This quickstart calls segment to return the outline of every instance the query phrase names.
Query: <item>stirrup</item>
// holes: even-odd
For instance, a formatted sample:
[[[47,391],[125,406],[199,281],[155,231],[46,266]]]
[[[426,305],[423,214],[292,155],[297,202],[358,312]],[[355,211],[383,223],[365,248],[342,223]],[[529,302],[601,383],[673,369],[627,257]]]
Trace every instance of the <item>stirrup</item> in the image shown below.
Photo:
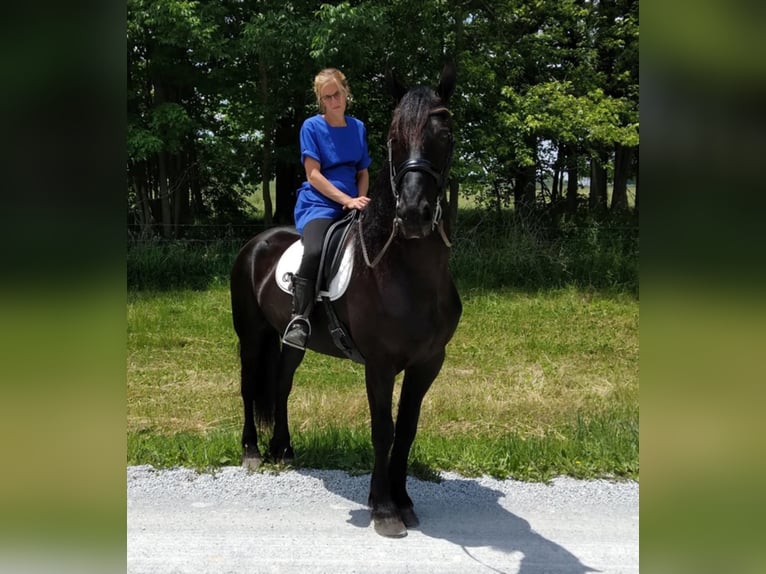
[[[282,339],[282,343],[300,350],[305,350],[309,338],[311,333],[311,324],[305,316],[297,315],[291,319],[286,328]]]

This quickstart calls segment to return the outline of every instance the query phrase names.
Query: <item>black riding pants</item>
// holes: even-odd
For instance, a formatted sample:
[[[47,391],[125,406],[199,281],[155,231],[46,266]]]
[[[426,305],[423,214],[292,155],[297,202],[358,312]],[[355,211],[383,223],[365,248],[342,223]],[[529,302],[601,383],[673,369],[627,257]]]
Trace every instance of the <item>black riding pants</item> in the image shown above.
[[[316,282],[319,268],[323,240],[325,233],[335,220],[328,218],[320,218],[309,221],[304,227],[303,232],[303,244],[304,250],[302,260],[297,275],[301,277],[309,279]]]

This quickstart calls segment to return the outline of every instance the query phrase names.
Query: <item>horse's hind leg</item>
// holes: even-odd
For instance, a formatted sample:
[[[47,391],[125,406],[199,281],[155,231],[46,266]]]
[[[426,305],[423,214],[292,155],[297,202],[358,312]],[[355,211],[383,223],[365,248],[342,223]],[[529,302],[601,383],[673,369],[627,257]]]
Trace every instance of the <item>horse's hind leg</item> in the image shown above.
[[[258,468],[263,460],[258,445],[258,437],[256,427],[256,419],[260,422],[269,422],[272,418],[271,409],[268,405],[273,404],[273,391],[269,382],[270,377],[268,360],[272,360],[274,350],[270,349],[275,338],[266,332],[240,335],[241,393],[244,409],[244,420],[241,443],[242,447],[242,465],[247,468],[254,469]]]
[[[257,442],[257,434],[254,409],[255,399],[255,379],[257,371],[257,353],[253,348],[257,349],[257,342],[240,339],[239,348],[241,367],[241,380],[240,387],[244,410],[244,422],[241,439],[242,451],[242,465],[253,470],[260,466],[262,459]]]
[[[242,465],[255,470],[261,463],[262,459],[258,444],[258,436],[255,423],[267,424],[273,422],[274,402],[274,392],[276,376],[276,358],[279,352],[279,335],[267,322],[256,302],[253,293],[247,266],[235,264],[232,275],[231,290],[232,316],[234,328],[239,340],[239,353],[241,372],[241,393],[244,410],[244,418],[241,443],[242,447]]]
[[[419,524],[419,520],[413,509],[413,504],[406,490],[407,462],[410,450],[416,435],[423,398],[438,374],[443,363],[445,355],[443,351],[426,363],[406,368],[403,380],[395,431],[395,437],[389,465],[389,478],[391,486],[391,497],[398,508],[404,524],[409,528],[413,528]]]
[[[305,354],[305,350],[301,350],[287,345],[282,345],[282,350],[279,356],[279,363],[276,382],[274,417],[274,431],[269,447],[270,455],[275,462],[290,463],[294,457],[294,452],[292,447],[288,424],[288,400],[293,384],[294,374],[301,362]]]

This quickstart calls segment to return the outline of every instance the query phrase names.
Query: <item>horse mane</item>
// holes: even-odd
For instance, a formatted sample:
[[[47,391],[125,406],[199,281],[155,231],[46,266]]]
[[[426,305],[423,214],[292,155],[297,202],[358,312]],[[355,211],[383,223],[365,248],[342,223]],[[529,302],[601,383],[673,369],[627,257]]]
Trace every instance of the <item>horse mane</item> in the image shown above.
[[[439,97],[430,87],[420,86],[411,90],[404,95],[394,112],[391,125],[389,131],[388,138],[394,142],[407,144],[411,147],[419,148],[422,144],[422,135],[431,111],[442,102]]]
[[[381,249],[392,229],[394,204],[393,194],[390,188],[390,181],[388,173],[388,166],[387,161],[369,187],[370,204],[360,213],[365,226],[366,239],[370,243],[367,247],[373,251],[371,258]]]

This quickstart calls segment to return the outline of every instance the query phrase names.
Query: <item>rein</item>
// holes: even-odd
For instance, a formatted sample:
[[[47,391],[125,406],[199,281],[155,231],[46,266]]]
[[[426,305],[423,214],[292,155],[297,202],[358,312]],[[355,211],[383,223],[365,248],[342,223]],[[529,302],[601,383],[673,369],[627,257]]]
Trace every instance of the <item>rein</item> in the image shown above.
[[[393,161],[392,140],[388,140],[387,145],[390,187],[395,200],[393,225],[391,233],[383,247],[374,260],[370,262],[364,239],[361,216],[358,221],[359,227],[359,236],[363,255],[366,265],[371,268],[375,267],[380,261],[394,239],[397,235],[401,220],[396,214],[398,210],[400,199],[398,188],[399,184],[406,173],[415,171],[426,173],[435,179],[439,192],[437,196],[431,226],[432,231],[437,229],[445,245],[449,248],[453,245],[447,237],[443,226],[441,201],[445,194],[448,181],[447,175],[450,170],[454,147],[454,140],[451,136],[447,160],[441,172],[436,171],[432,163],[425,158],[410,159],[406,160],[395,170]],[[445,107],[434,110],[431,114],[449,112]]]
[[[358,221],[359,229],[359,239],[361,244],[363,256],[366,264],[368,267],[373,268],[377,265],[387,250],[397,233],[399,222],[399,218],[394,218],[393,229],[387,241],[379,253],[374,260],[375,261],[370,262],[366,247],[364,240],[362,221],[362,217],[360,217]]]

